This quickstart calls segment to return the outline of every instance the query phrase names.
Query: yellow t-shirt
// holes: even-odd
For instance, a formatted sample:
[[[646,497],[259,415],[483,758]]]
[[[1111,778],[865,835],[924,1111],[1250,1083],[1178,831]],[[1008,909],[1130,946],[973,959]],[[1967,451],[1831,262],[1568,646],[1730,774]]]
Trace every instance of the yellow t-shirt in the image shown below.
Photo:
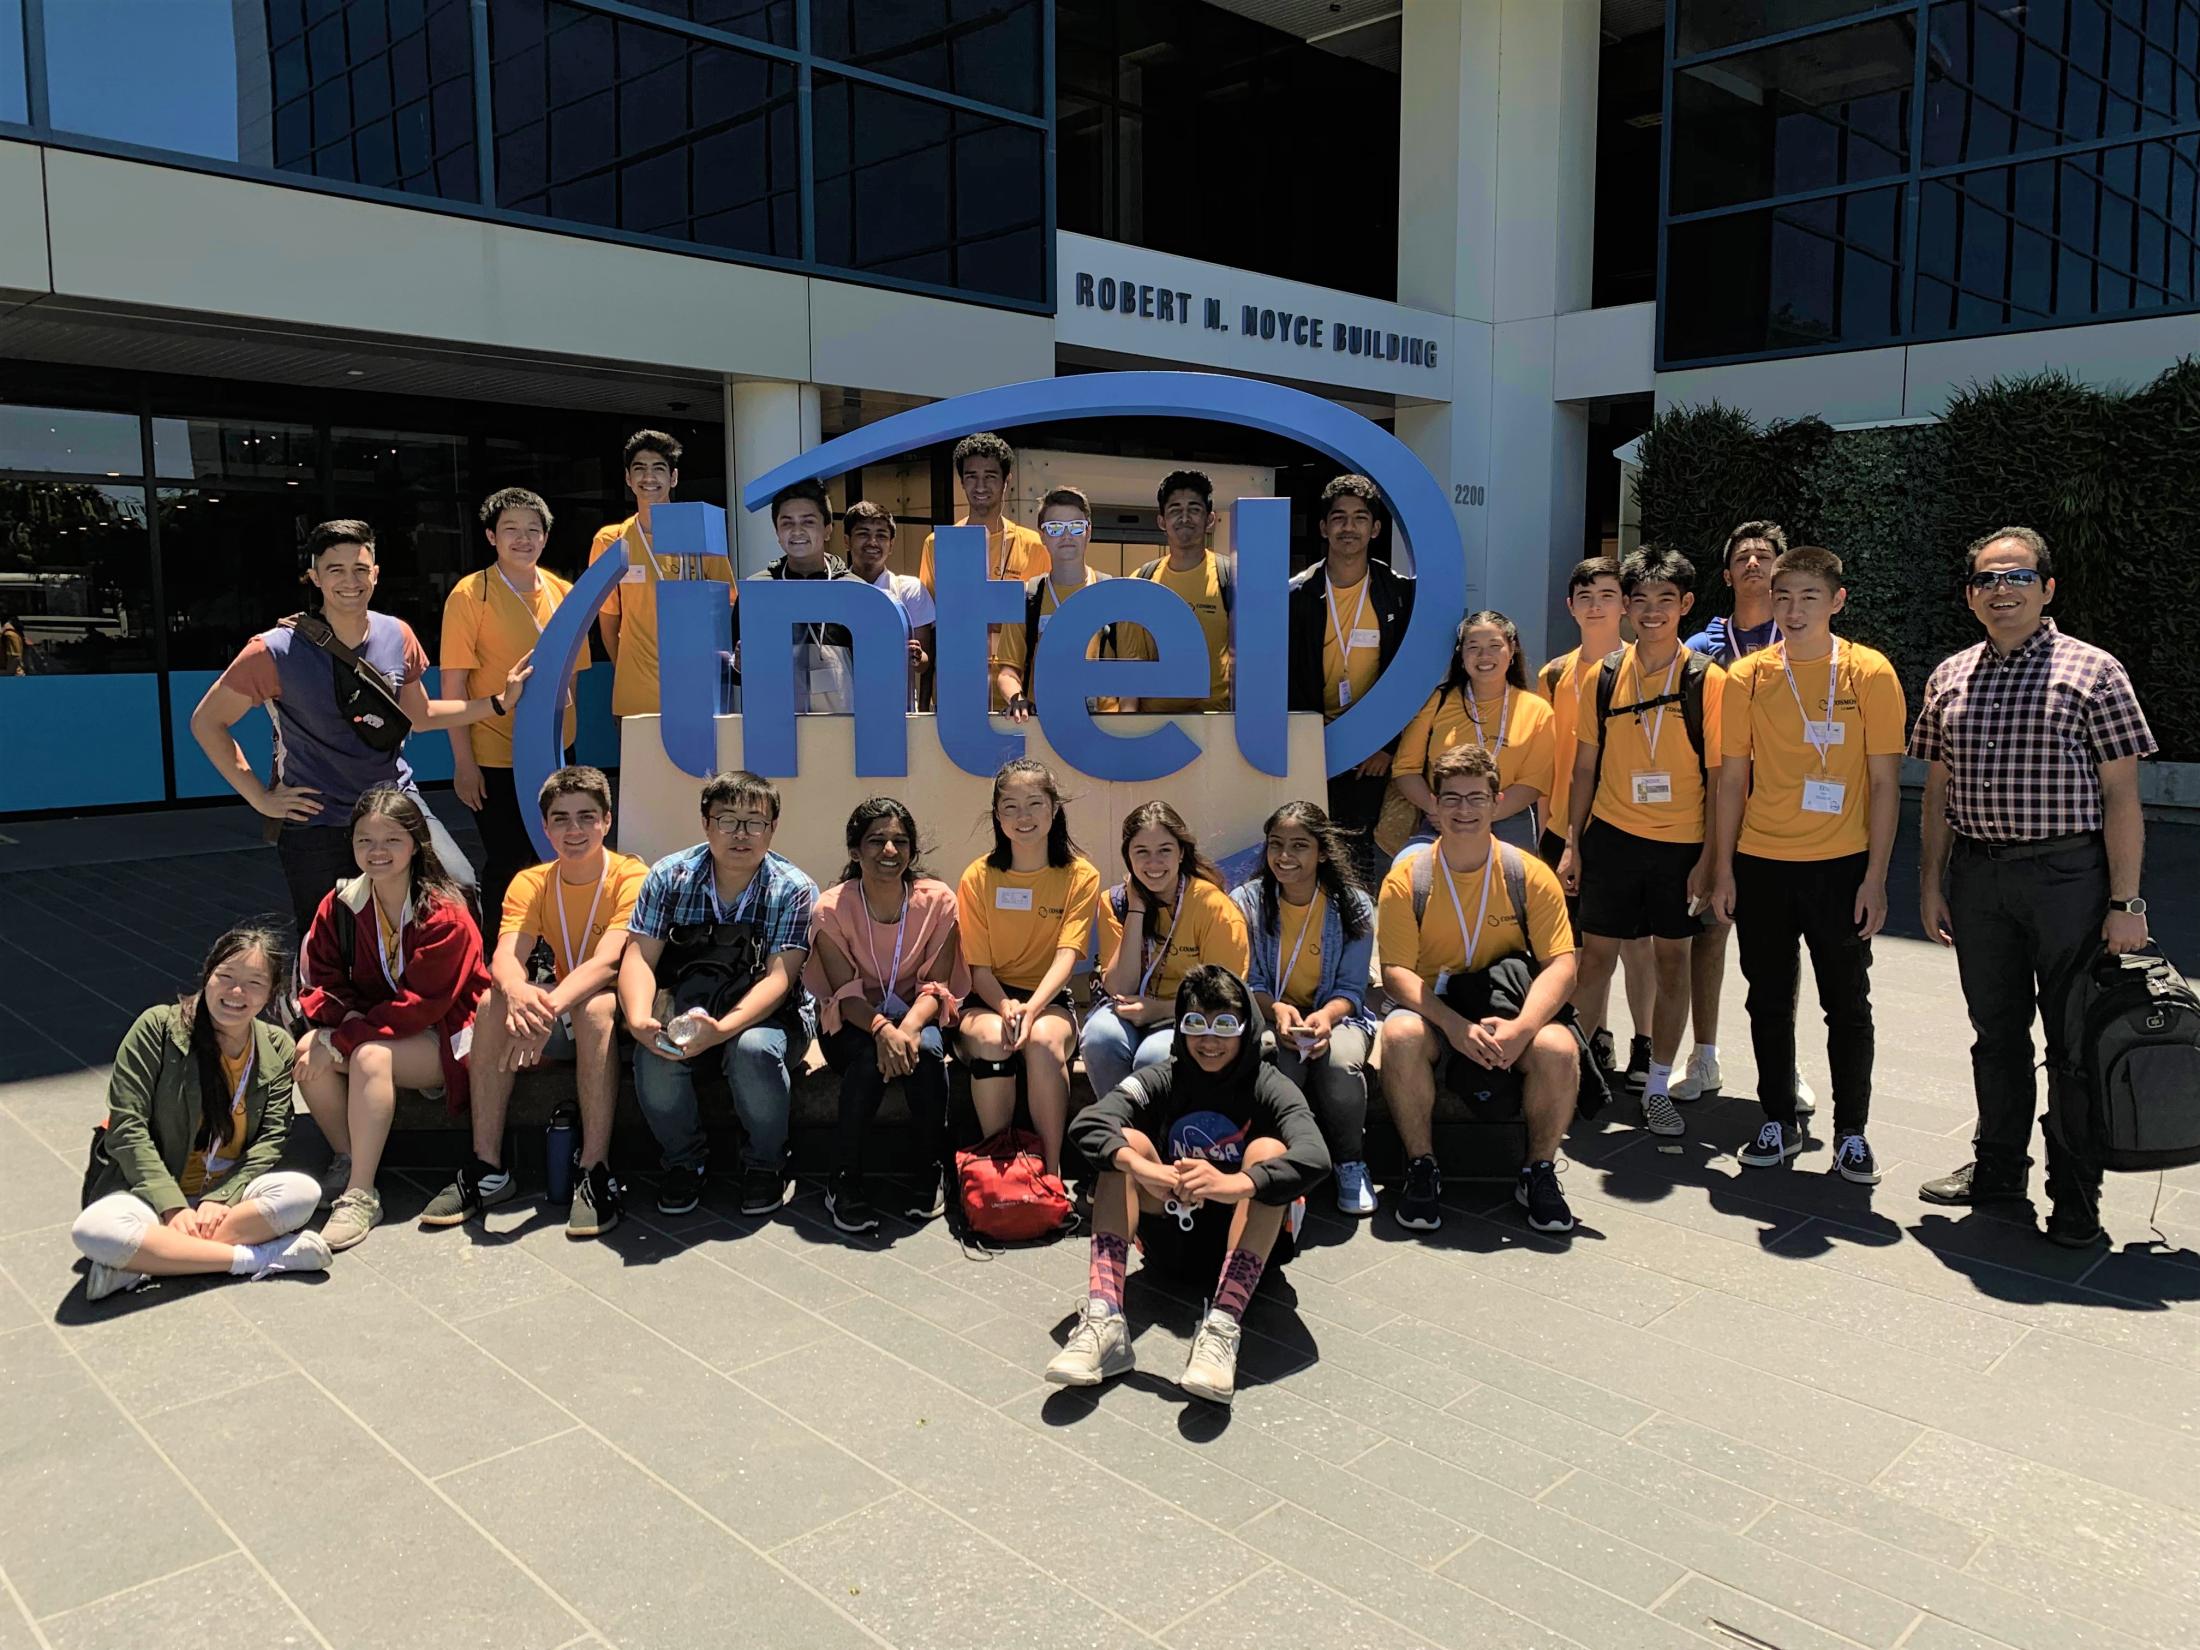
[[[1423,776],[1437,757],[1458,745],[1478,744],[1498,757],[1500,790],[1524,783],[1548,797],[1553,787],[1557,746],[1552,709],[1532,690],[1514,689],[1497,697],[1476,701],[1470,709],[1465,689],[1445,689],[1432,696],[1401,736],[1392,771]]]
[[[570,592],[570,583],[538,567],[535,589],[523,596],[491,565],[465,577],[454,586],[444,605],[439,662],[445,670],[462,669],[469,671],[464,698],[479,699],[501,692],[510,667],[534,649],[544,625]],[[505,768],[512,767],[514,713],[473,723],[469,729],[471,747],[478,766]],[[569,748],[576,735],[576,711],[568,690],[560,740]],[[576,660],[576,670],[586,668],[591,661],[585,648]]]
[[[1181,918],[1174,921],[1172,909],[1155,912],[1144,942],[1141,969],[1154,965],[1156,949],[1162,947],[1159,964],[1142,994],[1172,1000],[1185,974],[1200,964],[1220,964],[1243,976],[1249,963],[1248,936],[1242,914],[1229,896],[1211,882],[1195,877],[1184,887]],[[1115,962],[1123,936],[1123,926],[1116,916],[1112,889],[1098,899],[1099,957],[1103,974]]]
[[[1554,754],[1553,777],[1548,793],[1546,828],[1563,837],[1569,822],[1573,765],[1578,747],[1579,678],[1581,650],[1578,646],[1546,664],[1535,678],[1535,690],[1551,705]]]
[[[1209,657],[1209,695],[1197,698],[1140,698],[1138,708],[1143,712],[1174,713],[1229,710],[1231,705],[1229,616],[1223,598],[1219,563],[1211,551],[1205,553],[1199,566],[1184,574],[1172,570],[1165,559],[1157,564],[1150,581],[1161,584],[1191,606],[1201,625]],[[1158,657],[1152,635],[1142,627],[1131,625],[1120,629],[1120,655],[1127,659],[1151,660]]]
[[[1328,586],[1324,573],[1326,610],[1322,657],[1324,716],[1332,720],[1347,707],[1339,685],[1349,683],[1351,703],[1360,701],[1370,689],[1380,673],[1381,620],[1368,597],[1369,587],[1365,574],[1357,585],[1346,587]]]
[[[1705,784],[1677,702],[1640,716],[1624,708],[1681,689],[1685,667],[1678,651],[1668,671],[1652,671],[1648,683],[1639,683],[1634,646],[1629,644],[1619,667],[1609,727],[1610,738],[1591,814],[1617,829],[1647,839],[1677,843],[1702,843],[1705,837]],[[1706,668],[1703,687],[1704,769],[1715,776],[1721,762],[1721,711],[1727,673],[1715,663]],[[1593,749],[1599,744],[1596,710],[1597,686],[1605,668],[1602,663],[1578,673],[1577,742]],[[1665,775],[1667,794],[1664,800],[1635,801],[1636,776]]]
[[[246,1116],[242,1086],[247,1062],[252,1058],[253,1048],[249,1043],[245,1051],[233,1059],[224,1052],[219,1057],[225,1088],[233,1097],[228,1133],[221,1145],[210,1157],[203,1147],[193,1149],[188,1156],[178,1183],[186,1197],[196,1198],[231,1169],[243,1153]]]
[[[379,901],[370,896],[369,903],[374,910],[378,935],[386,972],[394,980],[402,977],[402,917],[394,922],[385,913]]]
[[[1035,684],[1026,663],[1024,627],[1019,624],[995,627],[991,651],[993,655],[992,667],[995,671],[1004,666],[1017,670],[1028,695]],[[1059,597],[1050,584],[1041,587],[1038,631],[1043,633],[1047,621],[1066,597],[1099,582],[1105,582],[1108,576],[1088,569],[1084,585]],[[1103,656],[1103,644],[1106,633],[1105,629],[1093,632],[1085,650],[1085,658],[1097,659]],[[1115,698],[1095,697],[1088,702],[1094,713],[1111,712],[1119,707]]]
[[[1025,581],[1046,571],[1052,565],[1042,534],[1005,518],[999,531],[988,529],[988,574],[990,578]],[[988,669],[991,708],[997,712],[1006,708],[1006,701],[997,684],[997,673],[1004,663],[1021,661],[1021,626],[989,626]],[[928,594],[935,595],[935,535],[928,533],[922,546],[918,578]],[[1015,632],[1016,659],[1011,661],[1006,651],[1011,630]],[[966,518],[955,525],[969,525]]]
[[[560,981],[594,954],[608,931],[626,928],[649,867],[643,860],[607,850],[600,899],[596,882],[571,883],[560,877],[557,862],[542,863],[519,872],[507,885],[498,934],[532,935],[549,940],[555,978]],[[562,918],[546,896],[554,883],[563,909]],[[569,957],[564,950],[567,935],[574,941],[574,954]]]
[[[1083,858],[1034,872],[1002,871],[981,857],[967,868],[958,885],[958,926],[964,960],[971,968],[988,967],[1010,991],[1027,992],[1039,983],[1060,949],[1067,948],[1081,956],[1090,951],[1099,881],[1097,870]]]
[[[1750,761],[1750,789],[1737,844],[1738,852],[1783,861],[1812,861],[1863,853],[1869,849],[1869,756],[1899,756],[1905,749],[1905,699],[1898,675],[1882,653],[1845,641],[1838,642],[1837,677],[1830,716],[1826,711],[1828,660],[1795,661],[1791,691],[1784,641],[1744,657],[1729,672],[1727,710],[1721,721],[1723,752],[1728,759]],[[1838,813],[1804,810],[1805,779],[1827,778],[1843,785]],[[1825,765],[1804,737],[1804,708],[1813,720],[1833,720],[1841,726],[1841,738],[1827,747]]]
[[[1322,1006],[1314,1000],[1321,981],[1321,935],[1328,903],[1327,895],[1318,889],[1307,907],[1302,911],[1278,899],[1278,955],[1281,965],[1288,968],[1288,976],[1279,983],[1278,998],[1302,1012],[1310,1012]]]
[[[619,619],[619,641],[613,692],[613,711],[616,716],[655,714],[659,711],[659,674],[657,584],[662,579],[681,577],[681,557],[649,551],[646,530],[636,530],[628,547],[629,565],[621,581],[612,587],[601,609]],[[589,550],[590,565],[638,525],[635,517],[600,529]],[[727,556],[702,556],[700,577],[729,584],[729,607],[734,597],[731,589],[735,576]]]
[[[1498,859],[1500,845],[1493,841],[1485,865],[1450,874],[1459,902],[1457,910],[1444,887],[1444,865],[1435,865],[1430,894],[1418,924],[1413,913],[1412,876],[1413,853],[1399,858],[1384,877],[1378,904],[1378,943],[1383,966],[1408,968],[1433,985],[1440,974],[1483,969],[1508,956],[1524,953],[1522,917],[1512,906]],[[1527,915],[1525,933],[1539,962],[1547,963],[1576,949],[1563,891],[1555,873],[1533,854],[1523,853]],[[1461,916],[1471,925],[1481,904],[1487,874],[1488,901],[1471,960],[1465,957]],[[1414,853],[1439,851],[1434,846]]]

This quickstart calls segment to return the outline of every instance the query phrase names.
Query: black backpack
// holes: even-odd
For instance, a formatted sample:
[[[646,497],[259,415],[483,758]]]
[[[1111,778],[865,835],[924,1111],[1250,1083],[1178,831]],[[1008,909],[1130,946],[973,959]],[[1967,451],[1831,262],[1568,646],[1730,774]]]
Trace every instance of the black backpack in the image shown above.
[[[2147,1173],[2200,1163],[2200,999],[2161,950],[2151,945],[2137,953],[2098,956],[2080,979],[2071,996],[2070,1028],[2079,1077],[2090,1089],[2090,1123],[2094,1147],[2104,1170]]]
[[[1678,703],[1685,731],[1696,757],[1700,782],[1705,778],[1705,682],[1712,660],[1687,648],[1681,649],[1682,666],[1677,691],[1616,708],[1618,713],[1640,716],[1661,706]],[[1627,650],[1623,647],[1606,656],[1601,665],[1596,691],[1598,732],[1592,793],[1600,786],[1602,765],[1608,744],[1605,725],[1615,712],[1614,699],[1617,681]]]

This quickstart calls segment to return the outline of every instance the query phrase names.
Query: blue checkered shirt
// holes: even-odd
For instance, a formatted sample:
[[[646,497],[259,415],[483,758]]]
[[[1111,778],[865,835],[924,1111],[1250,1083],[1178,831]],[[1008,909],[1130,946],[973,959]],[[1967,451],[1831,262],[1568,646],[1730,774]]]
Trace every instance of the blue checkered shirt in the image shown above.
[[[630,933],[665,941],[674,926],[699,925],[721,920],[715,901],[714,868],[707,843],[659,859],[651,868],[640,890],[629,924]],[[810,947],[813,913],[819,890],[813,880],[790,861],[770,851],[749,886],[722,918],[755,922],[762,933],[766,956],[789,950],[807,952]]]

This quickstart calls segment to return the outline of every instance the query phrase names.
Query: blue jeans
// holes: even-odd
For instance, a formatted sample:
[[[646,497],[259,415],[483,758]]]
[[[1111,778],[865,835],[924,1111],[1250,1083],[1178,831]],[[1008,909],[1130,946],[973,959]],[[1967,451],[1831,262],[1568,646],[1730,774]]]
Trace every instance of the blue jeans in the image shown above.
[[[1158,1064],[1169,1058],[1174,1036],[1173,1022],[1152,1026],[1134,1026],[1123,1023],[1110,1003],[1096,1007],[1084,1023],[1082,1048],[1088,1081],[1095,1098],[1109,1092],[1136,1070]]]
[[[745,1166],[778,1171],[783,1165],[789,1124],[792,1065],[806,1053],[810,1037],[799,1022],[792,1028],[771,1022],[750,1028],[720,1046],[723,1068],[745,1137],[743,1159]],[[636,1091],[641,1110],[661,1150],[663,1168],[704,1169],[708,1142],[700,1124],[693,1061],[668,1060],[637,1044],[635,1056]]]

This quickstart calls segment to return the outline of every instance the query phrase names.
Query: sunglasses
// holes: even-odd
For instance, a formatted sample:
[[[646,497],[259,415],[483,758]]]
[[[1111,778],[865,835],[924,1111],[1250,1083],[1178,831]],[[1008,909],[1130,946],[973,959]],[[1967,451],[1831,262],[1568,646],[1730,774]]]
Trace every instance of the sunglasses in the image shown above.
[[[1967,577],[1967,585],[1971,591],[1986,592],[2001,588],[2024,590],[2030,589],[2041,583],[2041,575],[2036,569],[2008,569],[1976,572]]]
[[[1087,519],[1043,521],[1039,526],[1046,537],[1059,539],[1064,536],[1083,538],[1089,534],[1091,524]]]
[[[1244,1021],[1234,1013],[1224,1012],[1209,1016],[1196,1011],[1179,1016],[1178,1026],[1187,1036],[1207,1036],[1229,1039],[1241,1037],[1246,1029]]]

